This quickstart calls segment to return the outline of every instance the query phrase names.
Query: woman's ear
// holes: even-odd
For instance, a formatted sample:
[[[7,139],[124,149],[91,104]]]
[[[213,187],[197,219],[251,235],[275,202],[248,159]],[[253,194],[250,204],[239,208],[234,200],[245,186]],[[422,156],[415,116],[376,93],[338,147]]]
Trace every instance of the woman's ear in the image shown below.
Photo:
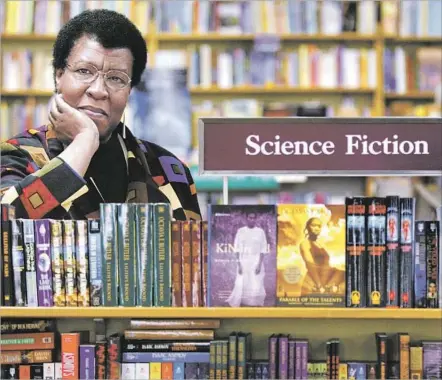
[[[55,73],[55,85],[56,93],[59,93],[60,91],[60,82],[63,75],[64,71],[63,69],[57,69]]]

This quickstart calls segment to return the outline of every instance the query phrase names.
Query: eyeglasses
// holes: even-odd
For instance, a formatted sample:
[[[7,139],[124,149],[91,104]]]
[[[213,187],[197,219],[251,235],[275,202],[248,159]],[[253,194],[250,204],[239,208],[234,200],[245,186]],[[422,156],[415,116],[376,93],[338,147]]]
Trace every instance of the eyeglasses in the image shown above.
[[[105,84],[109,89],[114,90],[121,90],[127,87],[131,82],[131,78],[125,73],[121,71],[117,70],[110,70],[105,73],[97,69],[94,65],[80,62],[71,65],[67,65],[67,67],[73,74],[76,79],[81,82],[90,84],[96,80],[100,74],[103,75],[104,80]]]

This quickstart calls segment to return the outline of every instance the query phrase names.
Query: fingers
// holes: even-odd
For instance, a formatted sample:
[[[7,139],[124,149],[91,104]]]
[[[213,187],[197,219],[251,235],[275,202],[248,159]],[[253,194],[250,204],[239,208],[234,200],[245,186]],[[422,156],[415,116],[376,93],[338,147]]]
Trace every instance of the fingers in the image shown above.
[[[56,95],[52,101],[49,112],[50,121],[53,123],[60,117],[60,113],[57,106],[56,102],[55,98],[56,99],[58,95]]]
[[[55,103],[59,112],[61,113],[66,112],[66,113],[70,111],[71,111],[71,107],[65,102],[61,94],[57,94],[55,97]]]

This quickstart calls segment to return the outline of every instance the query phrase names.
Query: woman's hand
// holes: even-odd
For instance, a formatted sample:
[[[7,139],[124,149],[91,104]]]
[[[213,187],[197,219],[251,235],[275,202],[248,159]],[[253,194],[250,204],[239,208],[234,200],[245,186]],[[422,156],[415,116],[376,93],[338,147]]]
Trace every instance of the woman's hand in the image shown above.
[[[94,121],[85,114],[72,107],[64,101],[61,94],[56,94],[50,108],[49,115],[49,120],[53,126],[57,139],[66,144],[70,144],[78,136],[84,136],[94,144],[97,149],[99,142],[99,133]]]

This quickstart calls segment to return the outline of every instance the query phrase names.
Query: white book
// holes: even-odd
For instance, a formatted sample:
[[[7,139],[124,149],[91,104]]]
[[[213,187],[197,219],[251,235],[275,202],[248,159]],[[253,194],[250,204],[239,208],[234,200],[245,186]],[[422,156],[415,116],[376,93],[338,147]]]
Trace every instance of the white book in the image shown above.
[[[135,375],[134,379],[139,380],[146,380],[150,379],[150,372],[149,363],[135,363]]]
[[[121,379],[124,380],[133,380],[137,379],[136,372],[136,363],[122,363],[121,370]]]

